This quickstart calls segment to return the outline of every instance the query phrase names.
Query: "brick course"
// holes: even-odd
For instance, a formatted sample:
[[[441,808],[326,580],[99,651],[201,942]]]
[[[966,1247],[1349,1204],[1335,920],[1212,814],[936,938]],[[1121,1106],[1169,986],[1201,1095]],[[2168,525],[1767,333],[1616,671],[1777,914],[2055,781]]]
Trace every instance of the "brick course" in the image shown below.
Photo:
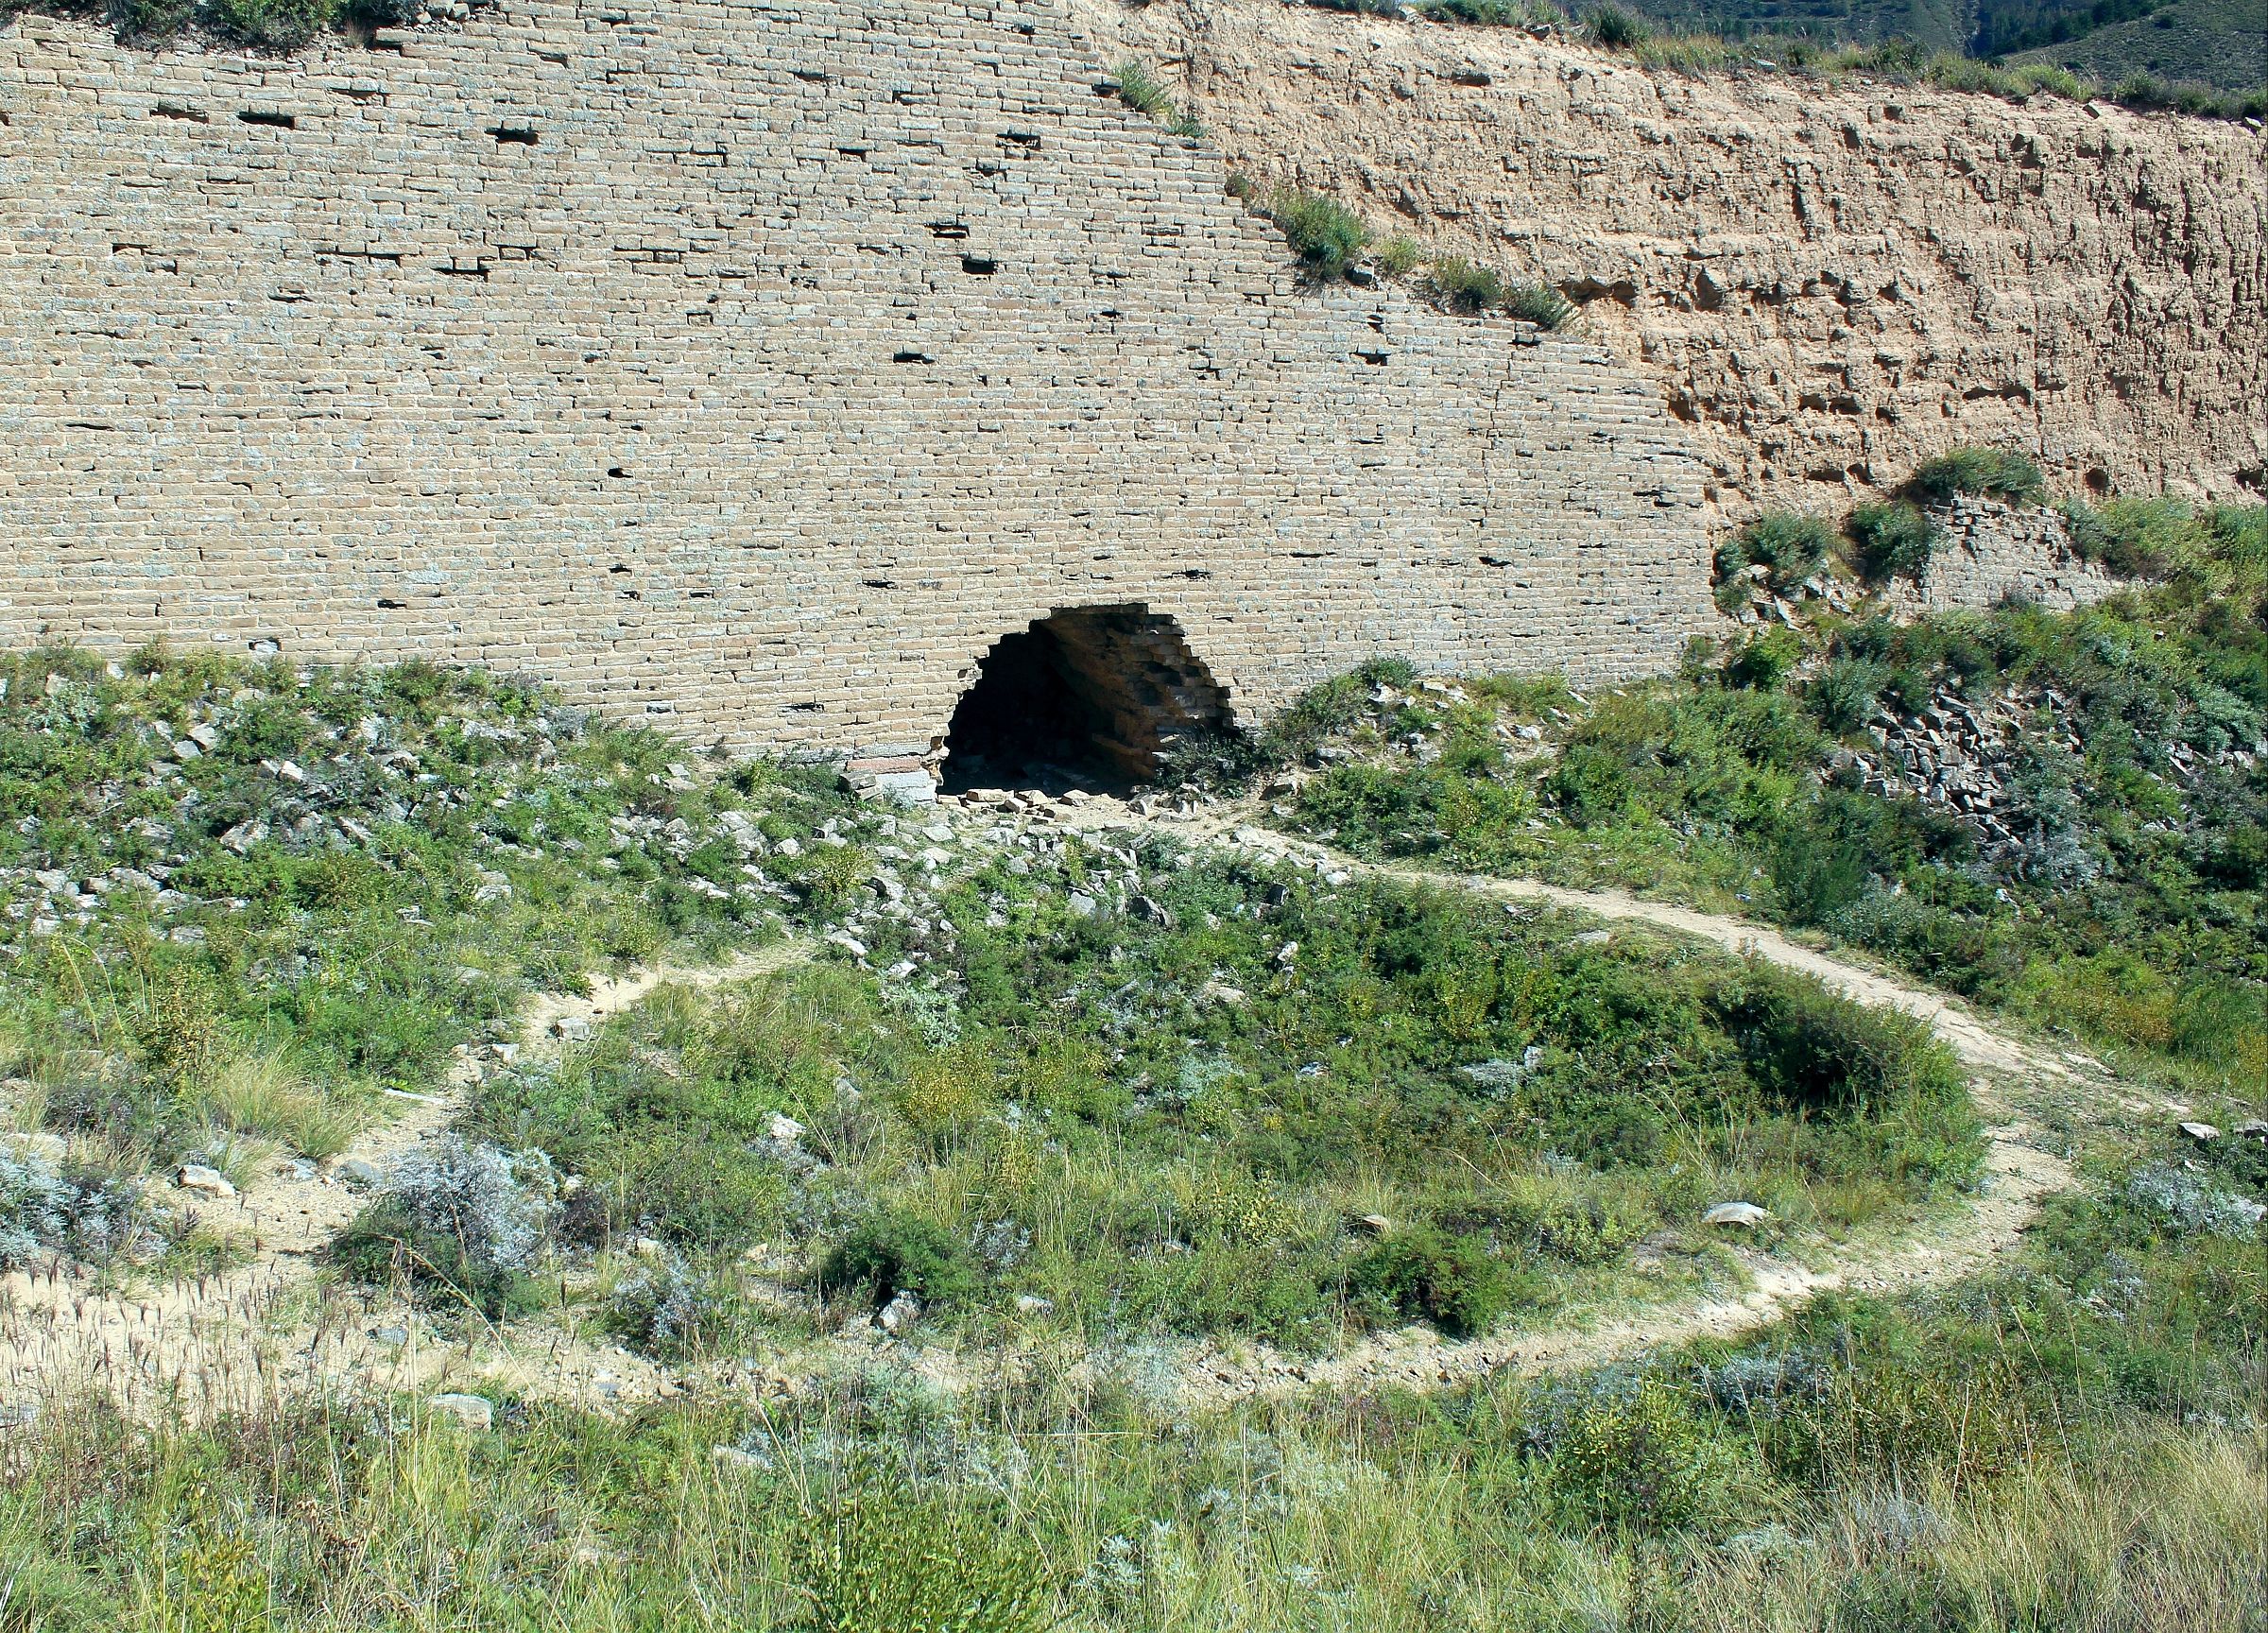
[[[155,635],[327,659],[423,655],[547,676],[574,698],[747,748],[926,748],[992,641],[1057,607],[1141,602],[1174,618],[1241,712],[1263,713],[1311,681],[1383,652],[1441,668],[1561,668],[1589,680],[1659,669],[1710,619],[1700,459],[1655,390],[1591,340],[1437,313],[1397,291],[1304,287],[1278,234],[1225,195],[1221,156],[1122,107],[1063,14],[1049,5],[678,3],[650,17],[599,6],[504,4],[461,31],[392,32],[287,62],[187,51],[146,56],[82,25],[26,16],[0,34],[0,641],[131,645]]]

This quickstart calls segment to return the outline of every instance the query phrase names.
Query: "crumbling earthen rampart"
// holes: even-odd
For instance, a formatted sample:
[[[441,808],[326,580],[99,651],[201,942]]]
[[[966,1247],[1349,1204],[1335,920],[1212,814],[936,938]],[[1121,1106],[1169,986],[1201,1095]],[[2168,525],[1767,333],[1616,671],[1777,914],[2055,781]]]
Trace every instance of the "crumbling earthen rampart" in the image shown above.
[[[508,0],[462,30],[387,34],[296,61],[124,50],[91,26],[26,16],[0,35],[0,641],[130,645],[156,635],[318,658],[422,654],[549,676],[575,696],[736,745],[902,751],[941,732],[975,661],[998,637],[1057,607],[1142,603],[1178,621],[1192,649],[1246,711],[1377,652],[1453,667],[1561,667],[1593,678],[1662,667],[1709,610],[1702,462],[1658,392],[1598,340],[1443,315],[1397,292],[1303,287],[1279,236],[1225,195],[1222,156],[1122,107],[1068,16],[1052,4],[683,0],[647,9]]]
[[[1710,458],[1712,497],[1729,519],[1767,505],[1826,510],[1907,475],[1918,461],[1959,442],[2020,444],[2067,489],[2257,497],[2268,459],[2268,139],[2257,128],[2035,97],[2028,103],[1853,78],[1834,86],[1764,71],[1734,78],[1642,71],[1606,52],[1529,39],[1522,31],[1352,16],[1265,0],[1074,0],[1102,56],[1142,58],[1195,108],[1229,159],[1260,180],[1319,188],[1365,210],[1378,225],[1567,289],[1585,301],[1585,324],[1650,378]]]

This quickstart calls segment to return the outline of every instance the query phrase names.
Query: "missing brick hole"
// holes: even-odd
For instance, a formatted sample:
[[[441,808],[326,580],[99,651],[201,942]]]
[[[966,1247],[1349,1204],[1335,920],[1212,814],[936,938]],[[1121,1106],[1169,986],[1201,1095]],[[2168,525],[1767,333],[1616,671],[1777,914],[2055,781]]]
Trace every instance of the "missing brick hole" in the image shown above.
[[[968,239],[971,230],[966,223],[955,221],[929,222],[926,229],[938,240],[957,242]]]
[[[631,573],[632,569],[626,564],[618,563],[609,568],[610,574],[618,575],[626,575]]]
[[[1501,568],[1510,566],[1511,562],[1507,559],[1486,555],[1479,557],[1481,564],[1494,568]]]
[[[861,581],[865,587],[880,590],[892,590],[897,587],[895,581],[883,578],[868,578]]]
[[[1191,647],[1177,621],[1140,603],[1059,609],[1003,636],[984,654],[947,727],[944,787],[957,793],[972,787],[1088,786],[1122,791],[1150,781],[1177,745],[1194,746],[1234,730],[1228,696]]]
[[[1204,580],[1211,579],[1213,576],[1212,572],[1203,569],[1193,568],[1180,570],[1180,576],[1193,580]]]
[[[964,254],[961,259],[961,266],[965,273],[977,276],[991,276],[997,272],[999,264],[996,259]]]
[[[160,102],[151,109],[149,116],[203,124],[210,123],[209,116],[204,111],[189,106]]]
[[[894,352],[892,362],[900,364],[929,364],[934,362],[934,358],[927,354],[917,351],[902,351]]]
[[[789,704],[783,712],[793,713],[815,713],[823,711],[824,705],[815,700]]]
[[[610,478],[626,480],[629,478],[629,472],[627,467],[617,466],[609,468],[607,474]]]
[[[236,116],[239,121],[249,125],[284,129],[297,129],[296,116],[288,113],[266,111],[245,110],[238,112]]]
[[[501,125],[490,129],[489,132],[499,145],[517,145],[534,146],[538,142],[538,133],[534,128],[505,126]]]
[[[406,602],[389,597],[379,597],[375,604],[378,610],[406,610],[408,605]]]

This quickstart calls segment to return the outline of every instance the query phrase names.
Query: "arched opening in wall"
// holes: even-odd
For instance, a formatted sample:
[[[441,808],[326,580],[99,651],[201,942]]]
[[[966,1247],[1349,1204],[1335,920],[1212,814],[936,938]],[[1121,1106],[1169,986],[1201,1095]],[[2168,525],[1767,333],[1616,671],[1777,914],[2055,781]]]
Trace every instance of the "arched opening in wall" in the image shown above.
[[[1233,730],[1228,696],[1192,649],[1175,619],[1131,604],[1061,610],[999,640],[981,661],[975,679],[955,708],[945,742],[943,791],[1010,787],[1122,792],[1153,780],[1175,747]]]

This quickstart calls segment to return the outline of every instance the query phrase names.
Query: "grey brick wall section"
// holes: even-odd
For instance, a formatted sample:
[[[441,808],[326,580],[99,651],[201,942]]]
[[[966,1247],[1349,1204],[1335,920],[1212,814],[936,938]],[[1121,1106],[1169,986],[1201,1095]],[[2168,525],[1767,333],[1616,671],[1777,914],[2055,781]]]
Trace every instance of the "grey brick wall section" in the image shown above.
[[[153,636],[328,659],[430,656],[551,678],[573,698],[743,749],[926,748],[991,641],[1056,607],[1140,601],[1172,615],[1246,715],[1371,654],[1405,654],[1433,668],[1564,668],[1590,681],[1660,669],[1710,621],[1699,460],[1653,390],[1593,342],[1439,314],[1396,292],[1302,288],[1279,236],[1225,196],[1220,157],[1122,108],[1052,6],[674,2],[650,17],[597,6],[506,4],[461,32],[395,33],[292,62],[126,51],[86,26],[26,17],[0,34],[0,641],[132,645]]]

